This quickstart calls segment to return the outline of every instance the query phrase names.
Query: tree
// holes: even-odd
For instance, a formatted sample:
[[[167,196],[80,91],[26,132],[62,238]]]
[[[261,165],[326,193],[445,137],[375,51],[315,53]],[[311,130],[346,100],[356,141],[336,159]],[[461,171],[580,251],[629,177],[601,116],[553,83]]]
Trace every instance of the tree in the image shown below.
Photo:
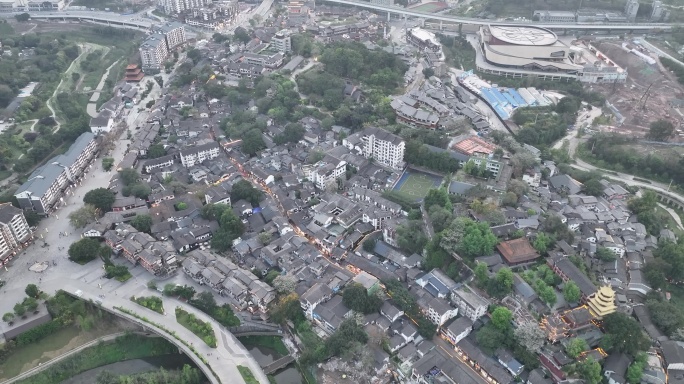
[[[604,330],[606,333],[601,343],[605,350],[613,350],[617,352],[624,352],[634,356],[640,351],[647,349],[650,344],[648,340],[644,335],[641,327],[635,319],[629,316],[619,312],[615,312],[604,317]]]
[[[669,336],[675,334],[678,329],[684,328],[684,315],[678,307],[670,302],[650,299],[651,300],[647,300],[647,306],[654,324],[664,333]]]
[[[13,308],[16,315],[17,316],[21,317],[22,316],[26,313],[26,308],[20,303],[16,303]]]
[[[586,193],[593,196],[598,196],[596,197],[603,195],[603,192],[605,188],[600,182],[601,181],[595,178],[593,178],[584,182],[584,189],[585,193]]]
[[[556,241],[552,237],[547,234],[543,232],[539,232],[532,246],[540,253],[545,255],[549,248]]]
[[[635,359],[629,367],[626,374],[626,378],[629,384],[637,384],[641,383],[641,379],[643,375],[643,372],[647,365],[647,355],[642,352],[637,355]]]
[[[368,314],[378,312],[383,302],[377,295],[372,294],[368,294],[366,288],[359,284],[354,283],[345,288],[343,294],[343,303],[349,308],[357,312]]]
[[[537,293],[542,301],[546,303],[549,307],[553,307],[557,301],[557,297],[554,288],[550,286],[540,279],[535,281],[534,288]]]
[[[140,176],[136,170],[132,168],[126,168],[119,171],[119,176],[125,186],[131,185],[136,183],[140,180]]]
[[[110,371],[106,370],[103,370],[97,375],[96,379],[95,384],[120,384],[121,382],[120,376],[115,374]]]
[[[506,192],[503,198],[502,199],[502,205],[511,207],[515,207],[517,206],[519,197],[514,193],[512,192]]]
[[[449,199],[448,195],[445,189],[441,188],[435,189],[430,189],[427,194],[423,201],[426,208],[431,208],[432,206],[437,205],[441,207],[445,207]]]
[[[519,327],[514,330],[514,334],[518,342],[529,351],[535,353],[539,352],[543,346],[546,338],[546,334],[540,327],[538,323],[530,321],[521,324]]]
[[[150,233],[152,224],[153,226],[153,221],[151,216],[145,214],[141,214],[136,216],[130,223],[134,228],[141,232]]]
[[[614,261],[616,258],[616,254],[609,249],[605,247],[598,247],[597,252],[596,250],[595,256],[602,261]]]
[[[474,274],[476,278],[476,280],[479,286],[483,287],[488,283],[489,279],[488,272],[488,265],[482,262],[477,262],[475,267],[474,270]]]
[[[68,251],[69,259],[75,262],[83,264],[99,257],[104,257],[110,253],[111,251],[108,246],[101,246],[97,240],[90,238],[84,238],[70,245]]]
[[[16,316],[12,313],[8,312],[4,314],[2,318],[3,321],[9,323],[13,321],[15,317]]]
[[[267,245],[270,243],[271,239],[271,234],[268,232],[261,232],[257,237],[261,245]]]
[[[660,119],[650,124],[649,131],[645,138],[656,141],[666,141],[673,135],[674,131],[674,126],[671,122],[666,120]]]
[[[261,192],[253,186],[249,181],[243,179],[233,184],[231,191],[231,201],[236,202],[239,200],[243,199],[251,203],[254,207],[258,206],[260,199],[261,201],[262,196]]]
[[[601,366],[594,358],[590,356],[578,363],[577,366],[578,372],[581,378],[584,379],[587,384],[597,384],[601,383],[602,378],[602,374]]]
[[[423,69],[423,74],[426,78],[430,78],[430,77],[434,76],[435,73],[433,69],[428,67]]]
[[[479,330],[476,335],[476,339],[479,346],[489,353],[491,353],[502,346],[505,342],[506,335],[494,326],[486,325]]]
[[[296,278],[293,276],[285,274],[287,275],[280,275],[276,277],[273,281],[273,286],[276,290],[276,291],[280,293],[287,294],[294,292],[297,282]]]
[[[574,359],[578,357],[582,352],[586,351],[590,348],[587,343],[584,339],[576,337],[570,340],[565,347],[565,351],[568,356]]]
[[[499,306],[492,312],[491,317],[492,324],[498,329],[502,331],[508,330],[512,327],[511,323],[512,317],[512,312],[505,307]]]
[[[34,298],[38,298],[40,293],[40,291],[36,285],[34,284],[28,284],[25,289],[25,294],[26,292],[27,296]]]
[[[400,225],[397,229],[397,243],[398,247],[410,253],[420,253],[426,244],[427,242],[427,238],[424,233],[422,227],[422,221],[414,220],[416,221],[408,221],[407,223]]]
[[[31,19],[30,14],[26,13],[23,13],[15,15],[15,19],[19,22],[26,22]]]
[[[106,188],[97,188],[88,192],[84,195],[83,202],[87,204],[90,204],[103,213],[111,211],[114,202],[116,197],[115,193]]]
[[[637,214],[654,210],[657,204],[657,197],[654,191],[647,190],[642,193],[641,197],[631,199],[628,204],[629,209],[634,213]]]
[[[581,293],[577,285],[573,281],[569,281],[564,285],[563,291],[564,299],[569,303],[576,303],[580,300]]]
[[[115,160],[113,158],[107,157],[102,159],[102,166],[105,171],[110,171],[112,168]]]
[[[463,257],[472,258],[491,254],[498,240],[486,222],[477,223],[470,219],[463,217],[457,217],[444,231],[439,244],[447,253],[455,253]]]
[[[522,175],[524,171],[534,166],[537,162],[535,156],[530,152],[526,150],[522,150],[515,153],[511,158],[511,162],[513,166],[513,172],[518,178]]]
[[[94,205],[86,204],[77,210],[70,213],[68,217],[71,225],[75,228],[83,228],[88,224],[96,220],[99,215],[97,209]]]
[[[32,297],[28,297],[22,303],[28,312],[32,312],[36,310],[38,306],[38,303],[36,299]]]
[[[377,238],[373,237],[366,239],[363,243],[363,247],[364,251],[371,253],[374,252],[375,247],[377,243]]]

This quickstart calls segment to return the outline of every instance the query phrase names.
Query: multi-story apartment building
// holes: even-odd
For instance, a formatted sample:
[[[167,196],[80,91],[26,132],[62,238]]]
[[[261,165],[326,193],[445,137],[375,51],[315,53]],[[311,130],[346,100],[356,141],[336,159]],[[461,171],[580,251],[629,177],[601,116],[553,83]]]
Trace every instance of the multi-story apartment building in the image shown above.
[[[639,6],[640,5],[638,0],[628,0],[625,5],[624,12],[625,16],[627,20],[633,22],[636,18],[638,12]]]
[[[87,132],[79,136],[66,153],[53,158],[44,165],[38,168],[30,175],[28,180],[14,193],[22,209],[34,211],[42,215],[47,215],[61,198],[64,191],[79,179],[85,169],[97,152],[97,144],[94,133]]]
[[[163,66],[164,62],[171,52],[178,47],[186,42],[187,38],[185,28],[182,24],[175,22],[171,22],[154,28],[153,32],[141,45],[139,49],[142,63],[142,67],[144,71],[159,71]]]
[[[472,331],[473,321],[466,317],[460,317],[456,319],[447,326],[442,328],[441,332],[451,344],[456,345]]]
[[[220,153],[220,145],[216,142],[211,142],[209,143],[190,148],[180,151],[180,155],[181,163],[187,168],[191,167],[195,165],[214,158],[218,157]]]
[[[489,305],[489,302],[471,290],[469,286],[464,285],[452,291],[452,301],[459,309],[461,316],[467,317],[474,322],[485,314]]]
[[[166,43],[163,37],[157,34],[153,34],[148,37],[141,45],[139,49],[143,71],[157,71],[161,69],[168,54],[168,51],[166,47]]]
[[[374,127],[367,127],[364,131],[351,135],[343,140],[343,145],[352,150],[357,149],[365,158],[372,158],[383,165],[397,169],[402,169],[404,162],[405,142],[398,136],[381,129]]]
[[[309,167],[307,174],[308,179],[319,189],[325,190],[336,185],[337,180],[344,177],[346,170],[346,162],[335,158],[331,156],[326,156],[325,158]]]
[[[186,33],[184,25],[177,22],[170,22],[165,24],[158,26],[154,29],[155,32],[162,35],[165,39],[166,47],[169,52],[173,50],[182,44],[186,43],[187,39]]]
[[[242,62],[251,65],[258,65],[266,68],[273,69],[279,68],[283,63],[284,59],[284,55],[281,53],[276,53],[272,55],[267,55],[251,53],[248,52],[243,54],[242,58]]]
[[[31,231],[22,211],[8,203],[0,204],[0,265],[4,265],[11,260],[16,253],[27,243],[32,239]]]
[[[184,22],[189,25],[214,30],[219,30],[233,24],[235,21],[239,12],[239,7],[237,1],[234,2],[224,3],[204,8],[195,8],[188,12],[184,17]]]
[[[287,53],[292,50],[291,39],[291,35],[289,30],[281,30],[274,35],[271,40],[271,44],[274,48],[280,52]]]
[[[158,4],[158,8],[162,9],[166,14],[177,14],[197,8],[201,8],[212,2],[208,0],[159,0]]]

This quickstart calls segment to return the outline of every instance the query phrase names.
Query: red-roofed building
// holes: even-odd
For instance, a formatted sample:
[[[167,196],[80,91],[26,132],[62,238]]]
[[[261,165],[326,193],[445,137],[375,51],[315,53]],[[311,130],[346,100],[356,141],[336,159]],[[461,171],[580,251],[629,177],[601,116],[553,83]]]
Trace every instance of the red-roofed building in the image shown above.
[[[525,237],[502,242],[497,245],[498,250],[508,265],[513,266],[528,263],[533,261],[540,256]]]
[[[482,139],[477,136],[470,136],[452,145],[452,149],[470,156],[477,155],[488,155],[493,154],[497,147],[493,144],[489,143]]]

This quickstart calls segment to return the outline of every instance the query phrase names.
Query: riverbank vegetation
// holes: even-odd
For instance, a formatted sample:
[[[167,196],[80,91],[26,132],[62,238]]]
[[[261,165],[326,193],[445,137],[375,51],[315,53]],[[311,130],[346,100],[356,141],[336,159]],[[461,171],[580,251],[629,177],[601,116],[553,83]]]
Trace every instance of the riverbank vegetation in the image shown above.
[[[59,383],[79,373],[98,367],[120,361],[155,356],[165,355],[177,353],[177,348],[162,338],[148,338],[130,334],[119,337],[112,341],[100,343],[95,346],[85,349],[77,354],[63,360],[28,378],[18,381],[17,384],[50,384]]]
[[[192,332],[201,339],[209,346],[213,348],[217,348],[217,340],[213,329],[210,324],[199,319],[194,315],[178,307],[177,306],[175,313],[177,322]]]

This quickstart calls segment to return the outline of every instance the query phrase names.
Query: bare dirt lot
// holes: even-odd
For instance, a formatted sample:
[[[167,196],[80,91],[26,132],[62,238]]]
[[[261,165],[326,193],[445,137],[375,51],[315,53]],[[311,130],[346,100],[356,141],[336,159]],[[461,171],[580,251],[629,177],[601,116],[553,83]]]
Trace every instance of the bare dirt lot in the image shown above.
[[[665,70],[659,62],[650,65],[636,55],[625,50],[622,46],[623,41],[604,41],[597,42],[598,48],[618,65],[627,70],[628,78],[626,84],[614,85],[593,85],[592,88],[604,94],[609,102],[615,106],[626,119],[624,123],[618,130],[625,134],[638,135],[646,133],[650,123],[662,118],[669,120],[677,127],[684,121],[684,117],[670,105],[674,99],[684,99],[684,90],[669,71]],[[627,45],[629,49],[634,46]]]

